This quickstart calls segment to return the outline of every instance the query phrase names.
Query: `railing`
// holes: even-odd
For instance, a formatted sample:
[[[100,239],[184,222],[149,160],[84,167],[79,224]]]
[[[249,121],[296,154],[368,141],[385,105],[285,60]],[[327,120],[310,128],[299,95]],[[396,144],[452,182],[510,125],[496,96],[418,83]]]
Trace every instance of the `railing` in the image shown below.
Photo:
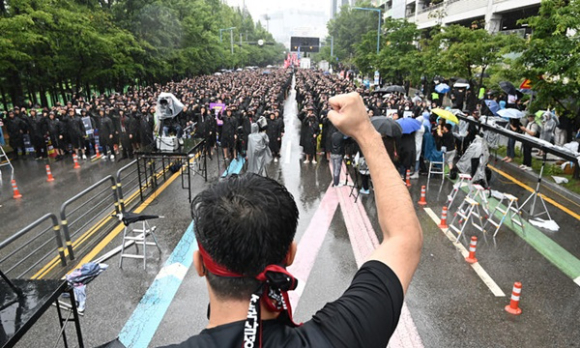
[[[0,259],[0,267],[5,274],[12,278],[30,278],[30,275],[38,271],[40,264],[50,259],[57,259],[57,263],[60,262],[61,267],[65,267],[67,263],[65,255],[59,222],[55,214],[50,213],[43,216],[14,234],[9,238],[0,243],[0,250],[8,253]],[[22,237],[36,231],[38,227],[45,225],[47,221],[52,223],[29,239],[23,240]]]
[[[430,5],[420,8],[419,8],[417,12],[420,14],[421,13],[427,12],[441,8],[444,6],[445,6],[445,2],[441,2],[441,3],[434,5]]]
[[[139,173],[136,159],[117,171],[115,178],[109,175],[66,201],[62,205],[60,211],[60,225],[56,214],[47,214],[25,227],[0,243],[0,269],[10,278],[59,278],[67,272],[67,255],[70,260],[77,259],[98,242],[119,223],[115,215],[130,208],[131,204],[139,202],[139,195],[147,196],[156,190],[158,181],[168,177],[167,172],[172,162],[165,158],[147,160],[148,166],[147,173]],[[30,238],[23,238],[38,230],[40,226],[45,228]],[[43,225],[51,220],[49,227]],[[207,171],[205,161],[202,168]],[[54,235],[49,235],[52,228]],[[143,190],[139,190],[140,184]]]
[[[84,243],[91,237],[98,234],[99,230],[108,225],[111,229],[118,221],[115,219],[111,219],[112,216],[120,213],[119,201],[117,195],[117,184],[114,178],[109,175],[63,203],[60,210],[61,223],[67,249],[71,260],[75,258],[73,249],[79,250]],[[97,224],[92,224],[98,220]]]

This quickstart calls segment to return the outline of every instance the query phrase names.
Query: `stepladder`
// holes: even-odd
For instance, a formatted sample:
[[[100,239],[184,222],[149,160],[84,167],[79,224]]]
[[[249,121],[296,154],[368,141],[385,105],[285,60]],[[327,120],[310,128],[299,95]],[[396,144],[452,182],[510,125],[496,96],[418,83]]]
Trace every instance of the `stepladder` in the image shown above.
[[[156,246],[160,253],[161,251],[155,234],[156,226],[151,226],[147,220],[160,218],[164,218],[156,215],[143,215],[126,212],[119,214],[119,219],[124,223],[125,227],[123,233],[123,237],[120,256],[119,267],[122,268],[124,258],[143,259],[143,268],[146,269],[147,251],[147,246]],[[135,253],[128,253],[126,249],[131,241],[136,250]],[[141,228],[135,228],[134,224],[141,223]],[[139,246],[142,246],[142,255],[139,251]],[[151,236],[152,241],[148,241],[148,236]]]
[[[459,181],[453,185],[453,187],[451,192],[448,197],[447,209],[450,210],[457,195],[459,191],[464,185],[465,184],[470,185],[472,179],[471,175],[467,174],[459,174]]]
[[[510,219],[513,224],[519,226],[524,234],[525,235],[524,223],[521,217],[521,209],[518,203],[518,198],[510,194],[503,193],[501,199],[490,214],[486,222],[483,227],[484,231],[488,225],[492,225],[495,229],[493,235],[494,239],[505,221],[509,213],[511,213]],[[496,219],[495,213],[500,211],[501,215],[498,222]]]
[[[481,213],[480,208],[480,203],[474,199],[469,197],[465,197],[458,209],[449,227],[453,230],[458,233],[456,240],[457,243],[462,236],[463,236],[466,241],[464,233],[467,226],[471,223],[471,225],[481,232],[483,232],[483,222]],[[458,226],[455,225],[457,220]]]
[[[14,180],[14,168],[2,145],[0,145],[0,182],[2,182],[2,170],[1,172],[2,167],[9,167],[11,172],[10,181]]]

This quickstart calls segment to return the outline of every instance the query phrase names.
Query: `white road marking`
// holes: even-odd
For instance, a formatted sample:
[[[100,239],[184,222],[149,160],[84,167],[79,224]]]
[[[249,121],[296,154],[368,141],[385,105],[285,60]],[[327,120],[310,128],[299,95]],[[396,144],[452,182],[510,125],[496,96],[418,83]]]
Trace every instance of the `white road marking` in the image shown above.
[[[470,265],[476,273],[488,287],[491,291],[496,297],[506,297],[505,293],[501,289],[489,275],[481,266],[478,262]],[[460,243],[455,241],[457,237],[448,229],[442,229],[440,228],[443,232],[458,250],[459,250],[463,257],[467,257],[469,254],[468,250]],[[438,226],[440,222],[440,218],[434,213],[432,209],[428,208],[424,208],[424,210],[432,219]]]
[[[291,149],[292,143],[293,142],[289,141],[286,143],[286,147],[285,162],[286,164],[290,163],[291,153]]]
[[[576,277],[578,278],[574,279],[574,282],[578,285],[580,286],[580,277]]]

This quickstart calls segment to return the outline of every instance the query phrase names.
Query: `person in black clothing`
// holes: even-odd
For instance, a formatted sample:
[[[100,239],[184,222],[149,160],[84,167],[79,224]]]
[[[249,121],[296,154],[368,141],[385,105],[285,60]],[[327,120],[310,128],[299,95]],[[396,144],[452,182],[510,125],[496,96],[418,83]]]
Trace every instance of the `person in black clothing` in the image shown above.
[[[269,140],[269,146],[275,163],[280,156],[281,141],[284,133],[284,126],[283,122],[279,119],[278,115],[278,111],[270,113],[268,121],[268,126],[266,132],[268,136]]]
[[[302,122],[301,135],[301,141],[300,145],[304,148],[303,149],[305,156],[304,164],[309,163],[311,160],[313,164],[316,164],[316,141],[317,137],[320,132],[319,123],[317,118],[312,107],[309,107],[306,116]]]
[[[236,153],[235,148],[237,137],[236,133],[238,125],[237,118],[232,116],[232,110],[228,109],[224,118],[223,119],[222,133],[220,138],[223,151],[224,158],[232,160],[237,157]]]
[[[113,122],[110,117],[106,115],[104,110],[100,108],[99,113],[99,134],[100,144],[103,149],[102,154],[106,160],[108,154],[108,150],[112,151],[111,152],[110,157],[111,161],[115,159],[114,154],[115,154],[113,142],[114,142],[114,127]],[[123,114],[122,109],[118,114]]]
[[[45,136],[46,132],[46,120],[43,114],[38,114],[35,109],[30,110],[29,125],[31,141],[35,149],[36,159],[46,158],[47,156]]]
[[[8,113],[8,117],[6,120],[6,127],[9,138],[9,144],[14,151],[14,156],[13,160],[17,160],[19,157],[19,153],[23,155],[25,154],[23,134],[26,128],[25,122],[20,118],[16,116],[14,111],[10,110]]]
[[[357,93],[330,98],[331,111],[329,117],[339,131],[354,138],[365,155],[375,188],[376,207],[383,236],[383,242],[357,272],[350,286],[340,298],[327,304],[303,325],[293,324],[288,292],[296,288],[298,282],[285,268],[293,263],[297,245],[293,240],[297,229],[299,212],[292,196],[285,187],[274,180],[250,174],[228,178],[200,193],[191,204],[198,250],[194,252],[193,261],[198,275],[206,278],[210,300],[208,328],[178,345],[168,346],[173,348],[182,347],[312,347],[385,348],[397,325],[405,294],[419,261],[422,247],[422,231],[409,194],[388,156],[379,133],[375,130],[367,117],[362,99]]]
[[[46,122],[47,130],[47,135],[49,138],[53,147],[57,154],[56,159],[61,160],[64,153],[65,147],[65,143],[63,139],[63,133],[64,131],[62,122],[57,118],[55,117],[55,113],[51,111],[48,115]]]
[[[85,128],[81,119],[79,116],[75,115],[75,110],[71,108],[68,111],[68,118],[66,124],[66,133],[68,134],[68,138],[72,146],[73,150],[77,155],[80,159],[82,153],[82,159],[86,160],[87,158],[85,154],[84,141],[86,134]],[[81,153],[78,153],[80,149]]]
[[[331,136],[331,142],[330,157],[332,162],[333,174],[333,187],[339,186],[340,175],[341,171],[342,163],[345,153],[345,140],[343,134],[337,130]]]

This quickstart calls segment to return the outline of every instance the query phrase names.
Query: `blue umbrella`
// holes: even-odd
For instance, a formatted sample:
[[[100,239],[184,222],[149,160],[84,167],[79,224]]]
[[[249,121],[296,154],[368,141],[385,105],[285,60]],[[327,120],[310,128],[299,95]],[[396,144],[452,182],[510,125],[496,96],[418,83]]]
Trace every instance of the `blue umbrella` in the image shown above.
[[[402,133],[405,134],[410,134],[420,129],[422,126],[421,122],[415,119],[411,118],[400,118],[402,119],[397,119],[397,121],[401,127],[402,129]]]
[[[515,119],[519,119],[527,115],[523,112],[517,109],[512,108],[508,108],[506,109],[500,110],[496,113],[501,117]]]
[[[446,93],[450,91],[450,87],[446,84],[444,83],[442,83],[435,86],[435,91],[438,93]]]
[[[484,102],[492,113],[496,116],[498,115],[497,112],[498,111],[500,110],[500,106],[499,105],[496,101],[492,100],[485,100]]]

